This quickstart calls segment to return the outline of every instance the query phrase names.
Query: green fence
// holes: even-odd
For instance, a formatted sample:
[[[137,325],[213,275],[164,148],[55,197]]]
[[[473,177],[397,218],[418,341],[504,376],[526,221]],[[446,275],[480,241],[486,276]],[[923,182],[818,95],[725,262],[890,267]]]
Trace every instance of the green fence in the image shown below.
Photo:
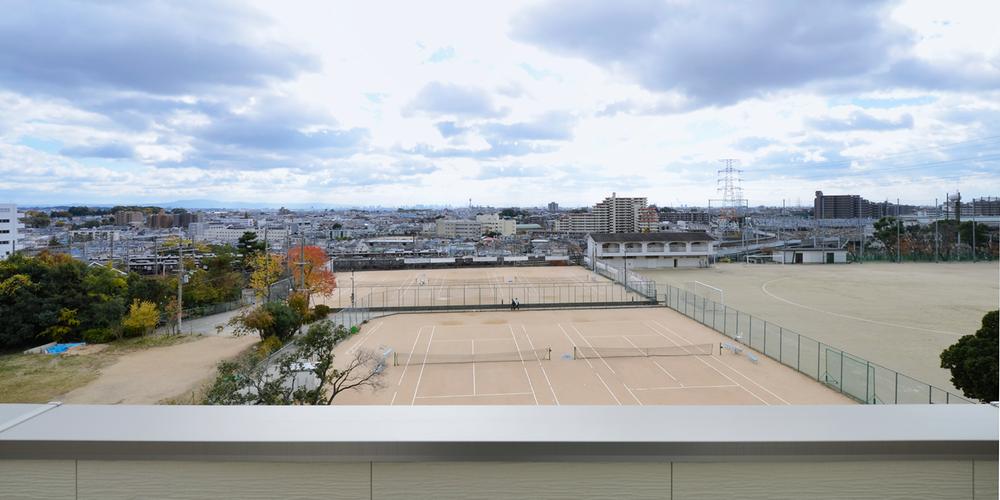
[[[870,404],[968,404],[975,402],[905,375],[834,347],[680,288],[666,285],[665,305],[765,355],[858,401]]]

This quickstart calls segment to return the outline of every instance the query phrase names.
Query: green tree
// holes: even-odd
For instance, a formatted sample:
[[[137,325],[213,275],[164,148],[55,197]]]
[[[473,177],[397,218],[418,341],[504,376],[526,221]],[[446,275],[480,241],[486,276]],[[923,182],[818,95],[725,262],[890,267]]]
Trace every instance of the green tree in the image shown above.
[[[355,352],[349,361],[339,368],[334,366],[333,346],[350,334],[343,326],[335,326],[329,321],[325,320],[312,325],[304,335],[295,341],[295,350],[274,359],[262,359],[253,355],[238,361],[223,362],[219,365],[218,374],[205,399],[205,404],[306,405],[331,405],[338,395],[346,391],[367,388],[375,391],[384,387],[384,376],[385,360],[382,354],[372,350],[360,349]],[[308,380],[304,383],[300,382],[303,374],[308,374]]]
[[[257,333],[263,341],[270,337],[276,337],[283,342],[291,338],[302,322],[302,317],[291,307],[287,303],[274,301],[266,303],[256,308],[244,312],[232,318],[229,323],[235,330],[238,335]]]
[[[242,269],[248,272],[253,271],[252,263],[255,256],[265,252],[266,246],[264,242],[258,240],[258,236],[256,232],[247,231],[240,237],[236,247],[237,251],[240,255],[240,261]]]
[[[981,328],[974,334],[961,337],[956,343],[944,350],[940,356],[942,368],[949,369],[952,375],[951,382],[968,397],[983,401],[997,401],[1000,397],[998,393],[998,359],[1000,355],[998,345],[998,330],[1000,330],[1000,311],[994,310],[983,316]]]
[[[155,303],[147,301],[136,300],[132,302],[127,315],[122,322],[122,326],[128,331],[141,335],[146,335],[152,331],[158,323],[160,318],[160,313]]]

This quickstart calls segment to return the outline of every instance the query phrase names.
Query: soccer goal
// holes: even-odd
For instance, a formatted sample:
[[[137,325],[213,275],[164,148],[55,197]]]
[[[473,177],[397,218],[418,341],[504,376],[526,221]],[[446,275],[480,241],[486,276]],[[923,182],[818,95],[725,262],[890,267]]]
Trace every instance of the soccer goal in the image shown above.
[[[725,306],[724,293],[723,289],[711,285],[700,281],[690,281],[685,283],[685,288],[689,291],[696,294]]]

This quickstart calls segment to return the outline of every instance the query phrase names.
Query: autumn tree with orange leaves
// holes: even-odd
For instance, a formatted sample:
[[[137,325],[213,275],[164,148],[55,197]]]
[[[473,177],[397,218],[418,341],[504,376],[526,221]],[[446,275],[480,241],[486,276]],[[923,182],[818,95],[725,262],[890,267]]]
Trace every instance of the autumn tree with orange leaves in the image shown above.
[[[327,268],[328,256],[321,247],[308,245],[303,248],[299,246],[291,247],[288,252],[288,261],[290,265],[294,285],[297,289],[302,287],[304,272],[305,278],[305,288],[308,293],[331,294],[336,287],[336,280],[334,274]]]

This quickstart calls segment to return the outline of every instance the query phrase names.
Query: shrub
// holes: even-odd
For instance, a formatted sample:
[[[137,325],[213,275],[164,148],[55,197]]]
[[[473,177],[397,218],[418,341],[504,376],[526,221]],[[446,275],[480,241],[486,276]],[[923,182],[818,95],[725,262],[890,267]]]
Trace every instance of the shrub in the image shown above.
[[[93,344],[107,343],[117,339],[119,337],[110,328],[94,328],[83,331],[82,335],[82,341]]]
[[[311,323],[317,321],[324,319],[332,312],[332,308],[324,304],[318,304],[313,307],[308,316],[307,322]]]
[[[257,353],[260,358],[264,358],[281,348],[283,344],[279,338],[274,336],[272,336],[264,339],[257,347]]]

